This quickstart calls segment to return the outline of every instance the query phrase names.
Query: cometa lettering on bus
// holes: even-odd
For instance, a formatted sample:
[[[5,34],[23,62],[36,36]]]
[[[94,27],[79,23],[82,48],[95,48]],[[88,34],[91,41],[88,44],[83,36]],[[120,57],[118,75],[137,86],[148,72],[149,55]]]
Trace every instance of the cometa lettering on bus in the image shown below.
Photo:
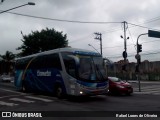
[[[37,74],[37,76],[51,76],[51,71],[48,71],[48,70],[44,72],[45,71],[39,71],[38,69]]]

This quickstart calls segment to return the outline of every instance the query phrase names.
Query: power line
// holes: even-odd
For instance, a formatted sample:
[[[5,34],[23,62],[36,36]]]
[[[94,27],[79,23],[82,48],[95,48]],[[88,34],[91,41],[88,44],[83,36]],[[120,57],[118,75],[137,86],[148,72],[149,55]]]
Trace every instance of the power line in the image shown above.
[[[64,22],[77,23],[93,24],[108,24],[119,23],[123,23],[121,22],[95,22],[89,21],[91,22],[87,21],[80,21],[68,20],[58,19],[52,18],[42,17],[30,15],[17,13],[13,12],[6,12],[8,13],[21,16],[34,18],[48,20],[56,21],[60,22]],[[156,29],[151,28],[140,25],[135,24],[131,23],[127,23],[129,24],[140,27],[149,29],[156,30]],[[107,31],[104,33],[108,33],[118,31],[122,29],[112,29]],[[148,19],[148,22],[150,22],[154,21],[151,19],[150,21]],[[154,20],[155,22],[155,20],[160,19],[159,17]],[[69,43],[75,42],[77,41],[72,41]],[[1,9],[0,11],[2,11]]]
[[[144,56],[145,55],[146,55],[159,54],[160,52],[160,51],[156,51],[158,50],[154,51],[151,52],[145,51],[145,53],[140,54]],[[118,55],[116,56],[110,56],[106,58],[121,58],[122,56],[123,55]],[[131,54],[127,56],[129,57],[131,57],[135,56],[135,53],[128,53]]]
[[[21,16],[33,18],[40,19],[49,20],[61,22],[66,22],[75,23],[79,23],[92,24],[109,24],[120,23],[122,22],[101,22],[87,21],[81,21],[69,20],[59,19],[53,18],[43,17],[30,15],[17,13],[13,12],[6,12],[8,13]],[[0,11],[2,11],[1,9]]]
[[[128,24],[139,27],[148,29],[153,30],[155,30],[158,31],[156,30],[160,31],[157,29],[155,29],[144,26],[132,23],[128,23]]]
[[[160,42],[160,40],[151,40],[153,41],[149,41],[141,42],[141,44],[145,43],[156,42]],[[108,47],[103,47],[102,49],[112,48],[123,47],[125,46],[121,45],[120,46],[116,46]],[[130,46],[134,45],[135,46],[134,42],[133,44],[130,44],[126,46]]]
[[[128,31],[130,36],[135,49],[136,51],[136,44],[134,44],[132,36],[130,31],[128,27]]]
[[[144,24],[152,22],[159,20],[160,20],[160,16],[153,18],[145,21],[141,23],[138,24]]]

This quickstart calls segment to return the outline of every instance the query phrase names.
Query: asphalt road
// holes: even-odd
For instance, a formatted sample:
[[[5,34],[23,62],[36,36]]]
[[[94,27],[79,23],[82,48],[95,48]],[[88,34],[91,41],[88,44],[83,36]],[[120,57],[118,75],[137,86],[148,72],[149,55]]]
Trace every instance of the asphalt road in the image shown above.
[[[98,119],[97,117],[101,116],[100,119],[106,119],[102,117],[111,117],[116,116],[116,113],[124,113],[128,111],[132,111],[131,113],[139,112],[141,113],[145,112],[152,111],[159,115],[160,117],[160,106],[159,102],[160,98],[160,91],[158,87],[160,84],[158,83],[143,83],[142,81],[142,92],[138,92],[137,83],[133,81],[134,90],[135,92],[130,96],[97,96],[84,98],[80,97],[74,97],[60,100],[53,96],[44,94],[27,93],[23,93],[16,90],[12,83],[0,83],[0,110],[1,112],[8,111],[16,112],[29,111],[33,112],[34,111],[43,113],[44,110],[48,116],[57,116],[56,120],[57,119],[69,119],[69,117],[65,118],[66,114],[70,115],[73,120],[75,116],[76,117],[82,117],[86,115],[89,116],[84,118],[86,119],[90,119],[87,117],[94,117],[94,119]],[[71,111],[69,113],[65,112],[67,111]],[[96,115],[99,113],[101,115]],[[50,119],[49,117],[46,119]],[[77,111],[75,112],[72,111]],[[94,111],[99,111],[97,112]]]

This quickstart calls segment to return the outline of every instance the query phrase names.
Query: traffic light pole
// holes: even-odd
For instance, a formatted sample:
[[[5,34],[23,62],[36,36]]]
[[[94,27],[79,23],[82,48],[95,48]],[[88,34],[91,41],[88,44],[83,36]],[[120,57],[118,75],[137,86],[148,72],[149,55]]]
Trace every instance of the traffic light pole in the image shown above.
[[[143,33],[145,34],[140,34],[137,39],[137,53],[136,57],[137,61],[137,68],[136,66],[137,72],[137,79],[139,88],[139,92],[141,92],[141,86],[139,76],[139,70],[140,58],[141,60],[139,53],[139,52],[143,52],[142,51],[141,49],[143,49],[139,47],[139,46],[143,47],[142,46],[138,44],[138,39],[139,41],[140,36],[149,34],[147,33]]]
[[[138,39],[139,41],[140,36],[145,35],[149,34],[148,35],[148,37],[151,37],[160,38],[160,31],[158,31],[148,30],[148,33],[140,34],[137,39],[137,55],[134,57],[137,59],[137,63],[136,70],[138,74],[137,75],[137,80],[139,84],[139,92],[141,92],[141,89],[139,77],[139,71],[140,57],[139,52],[142,52],[142,45],[138,44]]]
[[[143,33],[145,34],[140,34],[137,39],[137,47],[139,45],[138,42],[139,38],[143,35],[147,35],[149,33]],[[139,53],[137,48],[137,55]]]

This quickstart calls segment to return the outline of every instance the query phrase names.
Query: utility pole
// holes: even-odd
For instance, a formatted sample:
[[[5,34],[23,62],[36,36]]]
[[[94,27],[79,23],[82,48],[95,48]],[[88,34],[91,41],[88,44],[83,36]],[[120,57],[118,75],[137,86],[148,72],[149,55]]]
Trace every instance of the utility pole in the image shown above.
[[[126,22],[124,20],[123,24],[124,22],[124,45],[125,53],[127,53],[127,49],[126,44],[127,46],[126,39]],[[127,56],[123,59],[126,61]]]
[[[122,22],[124,29],[124,36],[121,35],[120,37],[123,39],[124,39],[124,50],[122,54],[122,55],[124,59],[124,65],[122,66],[122,70],[127,71],[126,69],[127,59],[127,39],[129,39],[129,37],[126,38],[126,35],[127,23],[125,20],[124,22]]]
[[[102,35],[103,34],[99,33],[95,32],[97,33],[93,33],[97,36],[94,38],[100,41],[100,48],[101,52],[100,52],[102,56]]]
[[[127,53],[127,47],[126,34],[126,28],[127,30],[126,26],[127,22],[125,21],[123,22],[124,26],[124,60],[126,63]]]

